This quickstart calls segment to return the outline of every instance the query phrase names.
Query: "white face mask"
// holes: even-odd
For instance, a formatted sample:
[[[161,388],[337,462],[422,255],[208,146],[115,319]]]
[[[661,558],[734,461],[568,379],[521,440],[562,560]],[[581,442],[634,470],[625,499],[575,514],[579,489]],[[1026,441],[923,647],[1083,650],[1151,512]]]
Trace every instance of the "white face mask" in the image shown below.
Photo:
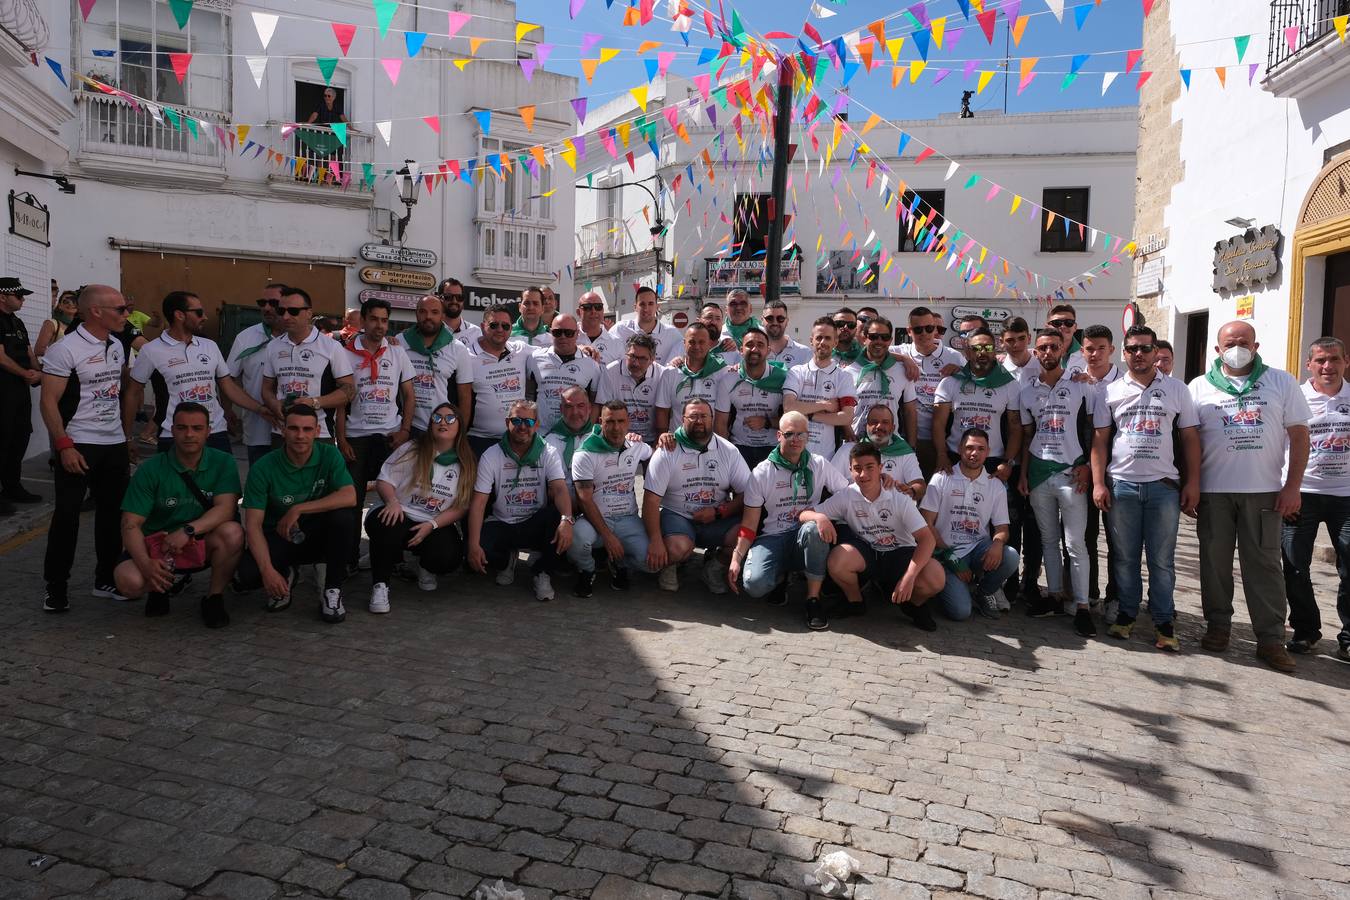
[[[1241,369],[1245,368],[1252,362],[1254,353],[1249,349],[1241,346],[1235,346],[1227,349],[1221,355],[1222,362],[1231,369]]]

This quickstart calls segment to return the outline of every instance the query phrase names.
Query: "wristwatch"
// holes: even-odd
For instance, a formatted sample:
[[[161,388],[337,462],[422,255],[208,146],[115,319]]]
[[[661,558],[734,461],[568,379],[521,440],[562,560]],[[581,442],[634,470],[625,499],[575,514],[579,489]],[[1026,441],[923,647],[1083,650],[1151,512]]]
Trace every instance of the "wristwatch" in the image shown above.
[[[184,525],[182,529],[185,535],[190,539],[195,538],[196,530],[191,523]]]
[[[565,522],[569,524],[574,524],[574,517],[571,515],[563,515],[559,517],[561,522]]]

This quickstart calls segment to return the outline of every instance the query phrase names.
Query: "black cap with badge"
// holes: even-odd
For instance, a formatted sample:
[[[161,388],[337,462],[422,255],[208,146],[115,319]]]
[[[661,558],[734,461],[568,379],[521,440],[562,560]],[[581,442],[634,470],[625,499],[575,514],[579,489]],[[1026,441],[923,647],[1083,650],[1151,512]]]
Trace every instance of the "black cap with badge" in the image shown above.
[[[20,296],[26,296],[30,295],[34,292],[23,288],[20,279],[12,277],[2,277],[0,280],[0,294]]]

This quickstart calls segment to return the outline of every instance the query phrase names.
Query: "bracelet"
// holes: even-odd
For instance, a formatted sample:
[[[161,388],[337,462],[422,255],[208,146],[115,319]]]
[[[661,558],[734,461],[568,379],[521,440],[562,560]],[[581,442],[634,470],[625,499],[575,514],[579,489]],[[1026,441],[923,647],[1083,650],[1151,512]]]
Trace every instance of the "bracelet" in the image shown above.
[[[431,530],[435,531],[438,527],[438,525],[434,518],[430,520]]]
[[[752,529],[743,526],[739,526],[737,534],[738,538],[753,541],[756,536],[756,532]]]
[[[67,449],[72,449],[75,447],[75,443],[73,439],[67,435],[55,440],[53,443],[53,447],[58,453]]]

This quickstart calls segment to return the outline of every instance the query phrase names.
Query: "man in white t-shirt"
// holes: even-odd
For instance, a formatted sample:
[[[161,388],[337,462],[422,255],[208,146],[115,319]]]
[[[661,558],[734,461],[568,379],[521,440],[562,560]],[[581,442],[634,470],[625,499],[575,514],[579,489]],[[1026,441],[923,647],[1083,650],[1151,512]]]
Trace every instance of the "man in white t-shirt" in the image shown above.
[[[999,337],[1003,351],[1000,363],[1023,387],[1040,373],[1040,366],[1035,354],[1031,352],[1031,336],[1029,326],[1025,318],[1018,316],[1008,321]]]
[[[1202,606],[1208,627],[1200,646],[1219,653],[1227,648],[1231,634],[1234,548],[1240,561],[1245,596],[1257,642],[1257,657],[1280,672],[1292,672],[1296,665],[1284,645],[1287,604],[1280,554],[1272,535],[1281,534],[1283,521],[1299,514],[1302,482],[1309,453],[1309,406],[1296,380],[1285,371],[1267,368],[1259,356],[1255,330],[1249,322],[1232,321],[1218,329],[1217,358],[1208,372],[1188,385],[1197,408],[1202,449],[1198,531]]]
[[[577,336],[577,344],[579,348],[591,347],[596,361],[603,367],[621,359],[625,348],[624,340],[607,328],[605,321],[605,307],[603,298],[597,291],[587,291],[577,300],[577,314],[579,318],[579,332]]]
[[[615,336],[625,343],[632,335],[640,333],[648,335],[656,342],[657,348],[655,362],[667,366],[682,350],[682,336],[679,330],[658,320],[659,302],[655,289],[643,285],[637,289],[635,296],[636,314],[634,318],[619,321],[612,330]]]
[[[1298,654],[1310,654],[1321,637],[1321,618],[1309,571],[1318,529],[1325,522],[1335,551],[1339,579],[1336,594],[1336,607],[1341,626],[1337,638],[1339,658],[1350,661],[1350,387],[1345,378],[1347,360],[1345,343],[1334,337],[1321,337],[1310,345],[1306,367],[1310,377],[1302,386],[1302,393],[1310,408],[1310,454],[1303,481],[1300,513],[1283,524],[1283,571],[1290,610],[1289,623],[1294,633],[1286,648]]]
[[[1058,331],[1061,336],[1061,366],[1070,378],[1077,378],[1087,370],[1088,362],[1079,338],[1076,311],[1072,304],[1062,303],[1052,307],[1047,314],[1046,327]]]
[[[506,587],[514,582],[514,571],[520,549],[538,551],[539,555],[532,568],[535,599],[549,602],[555,596],[550,577],[559,554],[566,552],[571,542],[574,520],[560,455],[537,434],[538,412],[534,402],[520,399],[511,405],[504,424],[506,433],[480,457],[468,516],[467,559],[473,569],[484,574],[491,568],[497,572],[496,583]]]
[[[882,474],[891,478],[896,489],[910,497],[916,504],[921,501],[926,486],[913,449],[895,430],[895,420],[891,408],[884,404],[876,404],[866,411],[863,438],[857,442],[844,442],[831,462],[842,473],[851,474],[852,450],[858,443],[869,444],[875,447],[880,455]]]
[[[644,482],[643,517],[649,539],[648,568],[660,572],[658,583],[663,590],[674,591],[680,589],[676,567],[690,556],[696,546],[705,550],[703,580],[710,593],[721,594],[727,591],[721,559],[735,543],[750,472],[739,452],[730,442],[713,433],[713,409],[707,401],[695,398],[687,402],[681,412],[682,425],[673,434],[674,447],[656,450],[649,464]]]
[[[404,350],[413,373],[412,384],[415,397],[415,407],[412,423],[414,436],[427,430],[430,412],[442,403],[453,402],[460,410],[467,409],[471,398],[471,385],[468,380],[470,351],[444,325],[444,305],[440,298],[428,294],[418,301],[415,312],[416,323],[399,334],[391,342]],[[454,395],[449,391],[452,381],[456,386]]]
[[[518,341],[536,347],[546,347],[551,345],[552,339],[549,329],[549,319],[545,316],[541,287],[533,286],[525,289],[522,293],[522,298],[519,303],[519,316],[513,324],[510,335],[511,340]]]
[[[973,605],[987,610],[986,597],[997,597],[1007,577],[1018,567],[1018,554],[1006,545],[1008,529],[1006,490],[1002,482],[988,475],[983,466],[988,455],[989,438],[981,429],[971,429],[961,436],[959,464],[950,473],[938,472],[932,478],[920,508],[930,526],[934,527],[939,557],[945,569],[945,585],[938,595],[939,608],[947,618],[959,621],[970,617]],[[996,609],[1006,607],[995,599]]]
[[[639,512],[635,482],[653,451],[645,443],[628,440],[629,418],[626,406],[620,400],[611,400],[602,406],[598,433],[592,433],[582,441],[573,458],[572,473],[578,505],[583,517],[578,519],[568,557],[579,573],[573,593],[580,597],[592,596],[595,575],[594,549],[598,543],[608,555],[611,588],[622,591],[630,587],[630,570],[647,571],[648,536]]]
[[[578,353],[577,338],[579,328],[575,317],[569,314],[562,314],[555,317],[549,333],[554,341],[551,346],[537,348],[532,352],[527,365],[528,386],[526,394],[538,403],[541,417],[540,432],[548,432],[559,419],[562,393],[568,388],[580,387],[594,403],[600,378],[600,365],[594,358]]]
[[[722,381],[715,406],[716,411],[715,432],[736,445],[749,467],[753,468],[767,458],[775,445],[774,439],[783,405],[783,388],[787,375],[785,367],[767,362],[767,335],[757,327],[748,327],[743,331],[740,360],[731,370],[733,374]]]
[[[862,356],[845,368],[855,381],[857,404],[849,438],[859,437],[864,433],[866,412],[879,403],[890,409],[896,422],[903,423],[903,429],[897,429],[911,447],[917,439],[917,401],[913,383],[906,373],[900,358],[889,350],[894,338],[894,328],[889,319],[877,316],[868,320],[859,336],[864,349]]]
[[[656,398],[655,426],[658,433],[672,430],[679,422],[672,422],[672,410],[680,410],[688,400],[698,398],[714,406],[724,381],[733,376],[732,371],[721,357],[712,353],[713,337],[709,328],[702,322],[692,322],[684,332],[684,355],[678,359],[663,373]]]
[[[471,343],[469,350],[468,382],[472,391],[472,418],[468,441],[479,458],[493,445],[499,441],[505,432],[505,422],[512,404],[526,397],[528,359],[532,351],[528,344],[507,339],[512,326],[510,309],[502,304],[496,304],[485,310],[483,318],[483,335]]]
[[[1156,369],[1157,334],[1145,325],[1136,325],[1127,330],[1123,343],[1128,373],[1107,386],[1098,397],[1092,459],[1095,504],[1107,514],[1114,552],[1119,608],[1107,631],[1112,638],[1129,639],[1142,602],[1141,567],[1146,553],[1149,576],[1149,608],[1159,649],[1174,651],[1181,649],[1174,630],[1175,548],[1181,511],[1193,516],[1199,499],[1200,440],[1194,403],[1184,384]],[[1185,479],[1181,478],[1173,448],[1179,436],[1185,459]]]
[[[882,454],[874,444],[862,442],[850,449],[849,470],[853,483],[812,510],[802,511],[801,521],[816,523],[824,540],[837,545],[830,551],[827,566],[830,576],[843,592],[846,602],[830,612],[835,617],[867,613],[861,587],[873,583],[923,631],[936,631],[936,623],[924,603],[946,585],[943,567],[932,557],[936,544],[934,532],[909,495],[882,485]],[[877,406],[876,411],[889,414],[887,407]]]
[[[783,388],[785,412],[799,412],[808,418],[811,435],[807,449],[813,454],[832,459],[839,445],[838,429],[848,430],[852,424],[857,401],[853,378],[834,357],[838,329],[830,316],[821,316],[813,324],[811,333],[812,361],[790,368]]]
[[[810,348],[793,340],[787,333],[790,318],[787,304],[780,299],[770,299],[766,301],[762,318],[765,333],[768,339],[768,361],[781,363],[786,370],[812,360],[813,354]]]
[[[943,344],[940,337],[946,332],[939,316],[926,307],[918,306],[909,313],[908,326],[911,342],[898,346],[899,352],[913,359],[920,369],[917,377],[913,378],[916,398],[917,440],[914,447],[925,477],[931,477],[936,468],[936,444],[932,426],[933,412],[937,388],[942,379],[955,373],[966,363],[960,352]]]
[[[472,342],[483,334],[480,327],[463,319],[465,296],[464,285],[457,278],[445,278],[439,285],[436,294],[442,300],[443,310],[443,325],[456,339],[467,347],[471,346]]]
[[[584,440],[593,431],[593,403],[584,389],[575,385],[564,388],[560,400],[560,416],[543,436],[546,443],[558,452],[563,464],[564,475],[569,493],[573,498],[573,510],[579,513],[573,491],[572,467],[575,454]]]
[[[816,522],[799,520],[799,514],[820,504],[824,491],[841,492],[848,486],[848,479],[825,459],[806,450],[810,434],[808,418],[800,412],[785,412],[778,422],[778,445],[750,474],[742,517],[727,577],[733,591],[739,592],[738,582],[744,569],[744,589],[752,598],[766,597],[772,605],[781,606],[787,602],[787,577],[793,571],[803,571],[806,579],[806,625],[813,630],[828,628],[828,620],[819,598],[825,577],[829,547]]]
[[[613,400],[624,402],[629,414],[629,427],[649,444],[656,439],[655,417],[656,401],[659,385],[667,368],[655,362],[656,344],[650,336],[644,334],[629,336],[623,357],[607,365],[602,373],[595,401],[600,405]]]
[[[262,370],[266,357],[265,350],[270,341],[285,332],[279,314],[281,293],[285,285],[273,282],[262,289],[260,298],[256,301],[263,320],[240,331],[233,342],[227,362],[231,374],[250,398],[262,400]],[[265,415],[245,411],[242,424],[242,434],[250,466],[272,449],[272,421]]]
[[[1080,371],[1064,370],[1073,381],[1089,384],[1096,388],[1096,399],[1099,404],[1107,387],[1121,377],[1120,367],[1115,364],[1116,352],[1113,332],[1104,325],[1091,325],[1082,331],[1082,356],[1086,367]],[[1115,621],[1118,604],[1118,594],[1115,571],[1115,551],[1109,530],[1103,526],[1104,514],[1094,503],[1088,502],[1085,536],[1089,564],[1088,575],[1088,597],[1094,604],[1102,599],[1098,546],[1100,537],[1105,534],[1107,546],[1107,572],[1104,615],[1108,624]]]
[[[349,357],[340,344],[324,335],[313,323],[312,302],[307,292],[294,286],[283,289],[278,312],[286,333],[268,343],[263,368],[262,399],[278,422],[284,421],[284,410],[293,403],[304,403],[318,410],[319,438],[331,443],[326,411],[348,404],[355,392]],[[273,444],[280,447],[282,440],[280,427],[274,426]],[[324,391],[326,375],[333,383],[332,390]]]
[[[1021,558],[1021,577],[1014,573],[1005,586],[1005,596],[1012,598],[1020,597],[1033,607],[1041,602],[1038,582],[1042,567],[1042,542],[1035,515],[1028,497],[1015,488],[1022,478],[1020,455],[1013,460],[1014,469],[1009,481],[1010,546],[1017,550]],[[1003,333],[999,336],[1004,352],[1000,363],[1018,381],[1019,391],[1041,374],[1041,367],[1036,355],[1029,349],[1032,339],[1026,318],[1016,316],[1005,323]]]
[[[985,431],[990,441],[988,462],[991,474],[1006,484],[1013,471],[1012,460],[1018,457],[1021,447],[1021,432],[1018,407],[1020,387],[1015,378],[997,363],[994,337],[987,328],[977,327],[967,332],[965,354],[969,362],[958,371],[940,382],[934,397],[933,422],[936,465],[940,471],[951,471],[950,453],[957,454],[960,435],[973,428]],[[1006,445],[1002,432],[1007,429]]]

